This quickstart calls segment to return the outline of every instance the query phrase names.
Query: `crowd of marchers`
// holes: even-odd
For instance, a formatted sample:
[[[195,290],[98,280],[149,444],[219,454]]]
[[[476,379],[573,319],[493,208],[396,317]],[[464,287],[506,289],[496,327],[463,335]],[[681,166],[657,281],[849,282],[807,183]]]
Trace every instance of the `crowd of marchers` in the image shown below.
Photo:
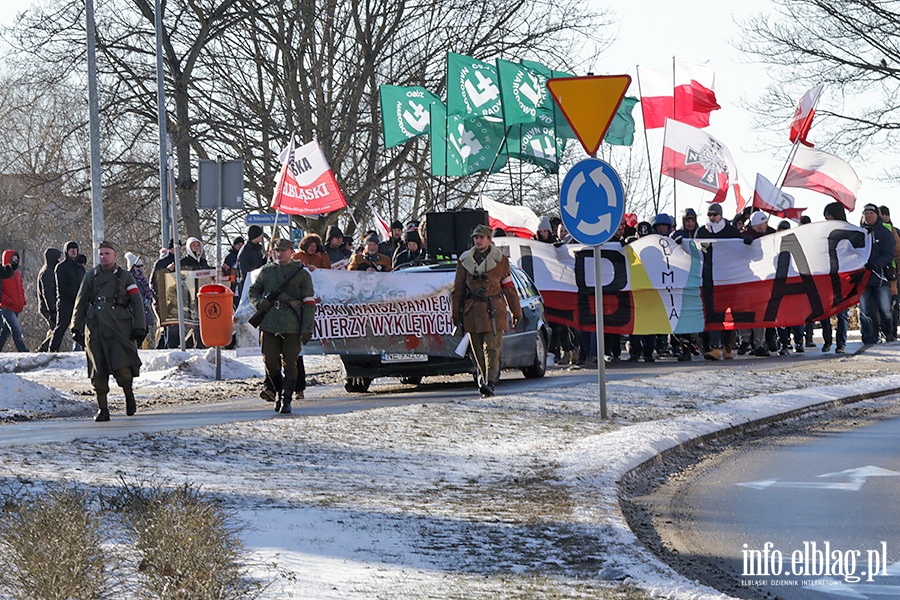
[[[805,352],[807,348],[815,348],[814,335],[815,322],[791,327],[702,332],[672,335],[634,335],[604,334],[604,360],[613,364],[624,359],[631,362],[655,362],[659,357],[671,356],[680,361],[689,361],[700,356],[709,361],[732,360],[736,354],[763,357]],[[898,295],[898,266],[900,262],[900,234],[892,224],[888,207],[865,204],[861,224],[871,238],[871,254],[865,267],[871,272],[859,301],[858,312],[863,345],[895,341],[900,320],[900,299]],[[720,204],[713,203],[708,206],[705,222],[701,225],[700,218],[692,207],[684,210],[679,228],[672,216],[661,212],[651,219],[630,224],[623,219],[609,242],[626,245],[642,237],[655,234],[669,237],[679,244],[686,239],[739,239],[748,244],[761,237],[775,233],[767,213],[749,207],[729,220],[725,218]],[[550,349],[558,363],[592,366],[597,364],[595,334],[557,325],[553,329]],[[830,318],[820,321],[823,341],[820,351],[843,354],[846,348],[850,308],[836,314],[836,328]],[[541,220],[534,240],[557,245],[575,242],[559,218],[545,216]],[[847,221],[846,211],[841,203],[833,202],[824,208],[824,219]],[[792,221],[782,220],[776,230],[791,229]],[[810,223],[810,218],[804,215],[799,226]]]

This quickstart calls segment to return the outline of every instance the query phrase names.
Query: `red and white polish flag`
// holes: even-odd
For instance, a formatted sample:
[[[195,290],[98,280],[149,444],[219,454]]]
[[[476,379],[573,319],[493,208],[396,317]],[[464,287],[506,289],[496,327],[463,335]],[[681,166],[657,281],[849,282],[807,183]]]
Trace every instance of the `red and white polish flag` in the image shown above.
[[[783,183],[783,187],[787,187],[807,189],[830,196],[839,202],[850,211],[854,211],[857,193],[862,184],[850,164],[838,157],[815,149],[802,146],[798,146]]]
[[[485,198],[483,198],[483,208],[488,211],[489,221],[489,226],[493,229],[499,228],[504,230],[507,234],[526,239],[530,239],[536,234],[540,219],[530,208],[523,206],[512,206]]]
[[[682,182],[715,193],[712,202],[722,202],[726,197],[730,183],[738,182],[737,168],[730,152],[725,145],[712,136],[697,128],[667,118],[665,129],[661,173]]]
[[[705,127],[709,126],[709,113],[720,108],[715,95],[715,71],[709,63],[691,63],[675,59],[674,64],[674,73],[668,73],[651,68],[637,67],[638,82],[641,95],[641,104],[645,129],[664,127],[666,118],[672,119],[697,127]]]
[[[315,140],[294,149],[293,134],[285,157],[274,192],[271,206],[283,213],[299,215],[312,215],[332,212],[348,206],[321,149]]]
[[[793,144],[799,140],[803,144],[809,147],[813,147],[813,144],[807,141],[807,136],[812,123],[815,111],[815,107],[823,90],[823,84],[819,84],[805,93],[801,98],[798,104],[790,129],[790,140]]]
[[[805,208],[795,208],[795,201],[794,197],[784,192],[773,184],[766,178],[760,174],[757,174],[753,198],[753,207],[759,208],[765,212],[783,218],[799,221]]]

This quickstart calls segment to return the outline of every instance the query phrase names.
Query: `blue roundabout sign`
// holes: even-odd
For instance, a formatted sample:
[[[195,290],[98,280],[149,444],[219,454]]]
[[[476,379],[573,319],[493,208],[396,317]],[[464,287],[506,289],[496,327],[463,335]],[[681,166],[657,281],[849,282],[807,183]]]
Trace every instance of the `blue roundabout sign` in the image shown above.
[[[561,186],[560,197],[561,218],[568,231],[580,243],[591,245],[599,245],[609,240],[618,228],[624,213],[624,191],[618,174],[607,162],[594,158],[588,158],[575,164],[566,175]]]

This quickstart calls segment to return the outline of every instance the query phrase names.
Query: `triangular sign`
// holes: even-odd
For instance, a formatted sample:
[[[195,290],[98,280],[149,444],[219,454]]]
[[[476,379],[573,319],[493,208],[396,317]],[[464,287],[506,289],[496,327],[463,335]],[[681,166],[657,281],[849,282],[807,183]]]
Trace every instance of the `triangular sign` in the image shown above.
[[[631,82],[631,75],[623,75],[587,76],[549,79],[545,84],[587,153],[592,156],[596,153]]]

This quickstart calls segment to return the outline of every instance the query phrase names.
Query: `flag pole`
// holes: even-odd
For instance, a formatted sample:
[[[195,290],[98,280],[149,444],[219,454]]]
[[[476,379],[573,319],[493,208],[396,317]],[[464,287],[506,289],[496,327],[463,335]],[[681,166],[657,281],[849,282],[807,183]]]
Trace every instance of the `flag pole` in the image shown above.
[[[646,122],[644,122],[643,132],[645,141],[645,146],[648,159],[648,165],[649,179],[651,187],[651,194],[654,199],[654,206],[658,208],[658,199],[656,190],[654,186],[653,180],[652,159],[649,146],[649,141],[647,133]],[[642,122],[644,117],[643,106],[643,97],[641,89],[639,65],[636,65],[636,75],[639,95],[642,100]],[[559,186],[559,177],[557,172],[557,176],[558,188]]]
[[[499,157],[507,143],[508,135],[511,127],[505,127],[505,132],[504,137],[501,143],[488,171],[488,177],[493,171],[493,169]],[[486,186],[487,181],[487,177],[486,177],[479,192],[478,196],[479,200],[483,195],[483,191]]]
[[[675,91],[676,75],[675,70],[676,66],[675,61],[675,57],[673,54],[672,61],[672,78],[673,100],[672,106],[673,110],[673,120],[676,120],[676,96],[674,92]],[[677,219],[677,178],[673,178],[673,218]],[[660,168],[660,188],[661,184],[662,173]],[[677,173],[677,166],[676,171]]]

